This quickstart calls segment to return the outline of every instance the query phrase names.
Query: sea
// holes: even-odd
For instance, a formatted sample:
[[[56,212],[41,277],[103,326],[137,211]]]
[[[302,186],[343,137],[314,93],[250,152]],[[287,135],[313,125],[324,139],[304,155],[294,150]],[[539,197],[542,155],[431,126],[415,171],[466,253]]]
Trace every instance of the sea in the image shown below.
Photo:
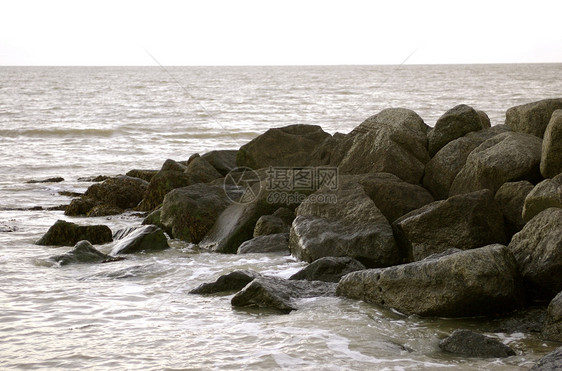
[[[236,269],[248,269],[286,278],[306,265],[290,256],[267,254],[231,255],[215,254],[181,241],[170,240],[171,249],[156,253],[130,255],[126,260],[105,264],[77,264],[60,267],[51,263],[48,257],[68,251],[70,247],[47,247],[34,244],[58,218],[82,224],[107,224],[113,231],[140,224],[142,218],[135,212],[96,218],[68,217],[54,207],[71,202],[59,192],[84,192],[91,183],[80,178],[124,174],[131,169],[159,169],[166,159],[181,160],[216,149],[236,149],[269,128],[298,124],[321,125],[328,133],[347,133],[370,116],[385,108],[402,107],[414,110],[431,126],[448,110],[462,102],[487,113],[493,125],[505,123],[505,111],[512,106],[562,95],[562,64],[499,64],[487,65],[313,66],[217,67],[0,67],[0,369],[177,370],[241,370],[528,370],[538,358],[555,349],[556,344],[543,341],[536,333],[505,333],[495,320],[423,318],[344,298],[315,298],[298,301],[299,309],[288,314],[252,309],[233,309],[230,304],[231,295],[201,296],[187,294],[191,289]],[[459,358],[439,351],[438,342],[457,328],[467,328],[487,334],[511,346],[518,354],[504,359]],[[57,176],[65,178],[60,183],[27,183]],[[110,244],[98,247],[105,253],[112,249]]]

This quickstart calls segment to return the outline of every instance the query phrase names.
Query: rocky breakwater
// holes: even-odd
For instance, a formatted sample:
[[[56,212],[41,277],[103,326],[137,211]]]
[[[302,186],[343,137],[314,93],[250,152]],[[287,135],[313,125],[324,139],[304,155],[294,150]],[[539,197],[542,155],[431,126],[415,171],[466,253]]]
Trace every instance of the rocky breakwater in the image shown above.
[[[562,289],[562,222],[560,140],[562,99],[550,99],[508,109],[505,124],[491,126],[485,113],[463,104],[446,111],[431,129],[416,112],[402,108],[386,109],[370,117],[348,134],[324,132],[319,126],[293,125],[268,130],[236,151],[215,151],[183,161],[167,160],[159,171],[150,173],[145,179],[126,177],[111,178],[96,186],[68,208],[82,215],[100,215],[94,208],[136,209],[150,212],[143,224],[156,225],[162,230],[148,230],[131,235],[166,232],[168,236],[196,244],[201,248],[220,253],[290,253],[297,259],[310,263],[309,271],[288,280],[247,271],[237,272],[193,293],[233,291],[232,305],[273,308],[285,313],[298,309],[300,299],[315,296],[339,296],[387,307],[409,315],[456,317],[504,314],[537,303],[545,308]],[[543,336],[559,342],[559,295],[551,305]],[[148,241],[161,241],[161,236]]]

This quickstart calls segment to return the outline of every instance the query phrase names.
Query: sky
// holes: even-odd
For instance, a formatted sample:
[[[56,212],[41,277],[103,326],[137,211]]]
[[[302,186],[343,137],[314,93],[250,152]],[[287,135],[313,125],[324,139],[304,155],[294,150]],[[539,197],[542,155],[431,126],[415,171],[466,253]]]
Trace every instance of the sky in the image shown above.
[[[378,64],[521,63],[562,63],[562,29],[561,24],[562,0],[513,1],[451,0],[406,0],[374,1],[352,0],[338,1],[294,0],[272,1],[264,0],[148,1],[110,0],[0,0],[0,65],[156,65],[307,65]]]

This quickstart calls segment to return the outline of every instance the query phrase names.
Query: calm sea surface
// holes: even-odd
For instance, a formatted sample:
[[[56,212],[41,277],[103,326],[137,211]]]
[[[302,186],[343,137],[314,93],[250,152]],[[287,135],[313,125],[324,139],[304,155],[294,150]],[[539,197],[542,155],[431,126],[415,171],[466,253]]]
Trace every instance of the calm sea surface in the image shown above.
[[[507,107],[562,95],[562,64],[541,65],[378,66],[298,67],[194,67],[148,68],[0,67],[0,369],[210,369],[411,370],[415,369],[492,370],[524,370],[555,346],[532,335],[495,333],[494,326],[474,320],[445,320],[408,317],[374,306],[340,298],[307,299],[300,303],[301,309],[288,315],[231,309],[229,296],[188,296],[187,291],[234,269],[247,268],[286,278],[305,265],[288,256],[250,254],[242,257],[207,253],[183,242],[172,241],[173,249],[155,254],[133,256],[112,264],[53,267],[46,259],[69,249],[33,245],[36,240],[59,218],[86,224],[108,224],[113,230],[141,223],[132,213],[108,218],[69,218],[59,211],[23,210],[37,206],[45,208],[70,202],[58,191],[84,191],[91,183],[78,182],[78,177],[122,174],[133,168],[158,169],[166,158],[185,160],[192,154],[217,149],[235,149],[268,128],[294,124],[320,124],[327,132],[348,132],[368,117],[389,106],[414,109],[430,126],[449,108],[463,102],[488,113],[493,125],[503,123]],[[439,352],[437,342],[458,326],[479,330],[503,340],[516,350],[518,355],[504,360],[459,359]],[[62,176],[66,181],[54,184],[26,184],[26,180]],[[108,252],[111,244],[99,248]]]

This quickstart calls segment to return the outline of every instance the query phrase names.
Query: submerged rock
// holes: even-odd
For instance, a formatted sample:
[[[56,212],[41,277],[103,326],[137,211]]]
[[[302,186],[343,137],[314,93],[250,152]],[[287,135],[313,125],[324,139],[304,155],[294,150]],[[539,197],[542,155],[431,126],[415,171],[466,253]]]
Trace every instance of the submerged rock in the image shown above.
[[[547,315],[542,332],[543,337],[548,340],[562,342],[562,290],[554,298],[550,303],[547,310]]]
[[[470,153],[465,164],[455,178],[450,188],[449,195],[454,195],[471,192],[482,189],[490,189],[494,194],[505,183],[510,181],[527,180],[534,182],[541,178],[539,166],[540,166],[542,143],[540,139],[532,135],[512,132],[505,132],[485,141]]]
[[[535,186],[527,195],[524,201],[524,204],[522,212],[522,217],[525,222],[530,220],[542,211],[548,208],[553,207],[562,208],[562,174],[559,175],[551,179],[546,179]]]
[[[215,282],[209,283],[205,283],[190,291],[190,294],[209,294],[234,291],[239,291],[256,278],[263,276],[259,273],[251,270],[237,270],[219,277]]]
[[[200,183],[185,187],[175,189],[169,192],[165,197],[162,206],[160,218],[160,222],[166,230],[170,230],[173,238],[175,238],[194,243],[199,243],[211,228],[222,211],[231,203],[226,194],[223,187],[214,185]]]
[[[257,253],[264,253],[283,252],[289,254],[289,233],[280,233],[278,234],[262,235],[249,240],[241,244],[237,251],[238,254]]]
[[[384,110],[366,120],[345,137],[334,151],[341,153],[335,156],[331,165],[338,166],[341,174],[360,174],[378,172],[385,172],[394,174],[403,180],[410,183],[419,184],[424,172],[424,166],[430,159],[427,149],[427,134],[428,127],[420,116],[413,111],[401,108],[395,108]]]
[[[125,254],[142,252],[157,251],[169,248],[166,236],[165,236],[163,231],[158,227],[154,225],[145,225],[140,227],[132,229],[120,236],[120,239],[111,250],[110,255]]]
[[[503,215],[489,190],[481,190],[472,193],[451,197],[446,200],[436,201],[411,212],[396,220],[392,225],[397,241],[413,260],[420,260],[432,254],[439,253],[451,248],[456,248],[464,250],[480,247],[494,243],[508,243],[504,226]]]
[[[64,178],[60,177],[51,177],[53,178],[49,178],[41,180],[30,180],[25,183],[31,184],[38,183],[54,183],[63,182],[64,180]]]
[[[542,175],[546,178],[550,178],[554,177],[562,172],[562,108],[554,112],[546,128],[542,145],[542,154],[540,168]]]
[[[104,225],[94,225],[82,226],[62,220],[58,220],[36,243],[38,245],[71,246],[75,246],[79,241],[86,240],[93,244],[104,244],[113,241],[111,229]]]
[[[509,311],[517,307],[521,302],[516,261],[508,249],[504,246],[496,244],[480,248],[452,253],[448,252],[416,262],[385,268],[367,270],[349,273],[340,280],[337,290],[338,295],[384,306],[395,309],[407,315],[414,314],[426,316],[458,317],[483,315]]]
[[[321,189],[306,199],[296,210],[297,216],[293,222],[291,229],[289,246],[292,254],[300,260],[312,262],[320,258],[329,256],[338,257],[344,256],[356,258],[368,267],[381,267],[400,263],[403,259],[402,252],[395,243],[391,227],[386,218],[367,195],[360,184],[351,182],[341,182],[337,190]],[[325,202],[320,202],[320,197]]]
[[[118,258],[107,255],[94,248],[91,243],[85,240],[82,240],[77,243],[71,251],[63,254],[50,257],[49,260],[53,261],[62,266],[73,263],[101,263],[121,260],[124,258]]]
[[[530,103],[509,108],[506,112],[506,119],[505,123],[512,128],[513,131],[530,134],[540,138],[543,138],[544,133],[554,111],[558,109],[562,109],[562,98],[557,98],[555,99],[546,99]]]
[[[278,310],[283,313],[288,313],[297,309],[295,299],[326,296],[335,296],[336,284],[332,283],[317,281],[304,281],[288,280],[280,278],[263,276],[254,279],[231,299],[232,306],[237,307],[254,307]]]
[[[483,128],[480,116],[476,110],[469,106],[464,104],[460,104],[449,110],[438,119],[433,129],[428,132],[428,148],[430,156],[433,157],[440,149],[453,140],[459,138],[472,131],[477,131]]]
[[[322,141],[331,135],[322,130],[321,126],[311,125],[292,125],[284,127],[269,129],[263,134],[255,138],[248,143],[242,146],[237,153],[236,162],[238,166],[256,169],[265,168],[271,166],[309,166],[311,159],[311,155]]]
[[[457,329],[450,336],[440,341],[439,346],[442,350],[459,355],[469,357],[492,358],[503,358],[515,355],[516,353],[510,347],[495,339],[469,330],[461,329]]]
[[[551,300],[558,292],[562,291],[562,208],[550,208],[543,211],[530,220],[520,232],[514,235],[508,246],[516,260],[525,285],[530,296],[536,299]]]
[[[324,257],[313,262],[289,278],[291,280],[297,280],[320,281],[337,283],[345,275],[352,272],[366,269],[365,266],[355,259],[348,257]]]

